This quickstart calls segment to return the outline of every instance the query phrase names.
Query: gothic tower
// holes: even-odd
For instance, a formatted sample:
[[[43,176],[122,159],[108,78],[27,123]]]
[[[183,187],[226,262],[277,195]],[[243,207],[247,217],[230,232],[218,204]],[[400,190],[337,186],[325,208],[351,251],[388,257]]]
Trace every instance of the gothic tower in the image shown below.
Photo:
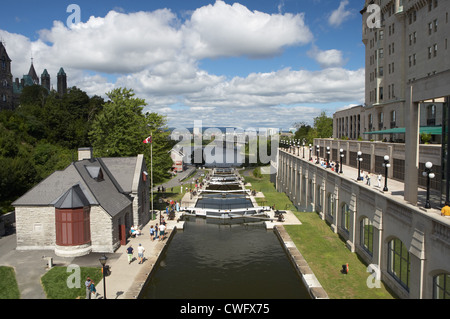
[[[61,97],[65,94],[67,93],[67,78],[66,73],[65,73],[63,68],[61,67],[57,75],[57,92]]]
[[[41,85],[49,91],[50,91],[50,76],[47,70],[48,69],[45,69],[41,76]]]
[[[13,93],[13,77],[11,71],[11,61],[2,42],[0,40],[0,111],[3,110],[8,109],[12,110],[14,108]]]

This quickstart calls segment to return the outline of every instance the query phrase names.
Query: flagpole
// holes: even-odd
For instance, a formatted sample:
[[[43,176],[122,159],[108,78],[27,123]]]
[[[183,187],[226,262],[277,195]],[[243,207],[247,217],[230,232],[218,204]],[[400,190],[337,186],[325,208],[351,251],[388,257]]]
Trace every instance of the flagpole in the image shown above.
[[[154,206],[153,208],[153,162],[152,149],[153,141],[151,141],[151,174],[151,212],[152,210],[151,217],[153,221]],[[152,133],[151,131],[151,135],[152,137]],[[152,138],[153,140],[153,137]]]

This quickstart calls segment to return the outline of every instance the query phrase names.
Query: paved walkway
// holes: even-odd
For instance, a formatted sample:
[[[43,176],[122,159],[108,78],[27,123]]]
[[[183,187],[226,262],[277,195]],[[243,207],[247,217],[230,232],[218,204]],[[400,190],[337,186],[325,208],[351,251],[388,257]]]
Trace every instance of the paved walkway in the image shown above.
[[[383,173],[382,176],[381,187],[378,186],[377,178],[377,174],[372,174],[370,185],[366,185],[366,180],[362,181],[357,181],[358,171],[356,168],[345,165],[344,164],[342,169],[343,173],[339,175],[359,183],[365,187],[375,190],[386,196],[390,196],[408,205],[414,206],[430,214],[434,214],[437,216],[441,217],[440,208],[441,210],[440,198],[441,194],[435,190],[430,190],[430,200],[431,208],[429,209],[424,208],[426,200],[426,189],[421,187],[418,188],[418,203],[411,203],[404,200],[404,183],[400,181],[388,178],[387,185],[389,191],[383,191],[385,180]],[[303,160],[308,160],[302,158],[302,152],[300,149],[300,154],[299,156],[289,153]],[[313,162],[314,164],[317,158],[313,155]],[[449,220],[450,216],[442,217],[443,218]],[[367,171],[363,171],[364,178]],[[332,170],[329,168],[322,168],[328,170]],[[320,164],[316,164],[314,165],[320,166]]]

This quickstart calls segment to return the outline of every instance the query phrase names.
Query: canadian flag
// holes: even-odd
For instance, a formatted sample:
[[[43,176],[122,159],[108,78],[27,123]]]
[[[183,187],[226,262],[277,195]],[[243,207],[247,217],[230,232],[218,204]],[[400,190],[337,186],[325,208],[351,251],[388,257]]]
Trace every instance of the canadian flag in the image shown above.
[[[152,136],[150,136],[144,140],[143,143],[147,144],[148,143],[152,143]]]

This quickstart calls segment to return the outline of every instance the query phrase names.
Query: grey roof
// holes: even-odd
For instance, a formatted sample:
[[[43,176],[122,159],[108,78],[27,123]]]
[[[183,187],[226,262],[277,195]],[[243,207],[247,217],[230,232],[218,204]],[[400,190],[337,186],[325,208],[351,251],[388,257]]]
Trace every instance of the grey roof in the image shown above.
[[[13,206],[46,206],[53,205],[65,192],[76,184],[78,184],[83,191],[86,197],[89,201],[91,205],[97,205],[99,204],[92,193],[76,170],[74,164],[70,164],[64,171],[56,171],[48,177],[35,186],[21,197],[12,203]]]
[[[68,209],[85,207],[90,205],[89,201],[88,200],[79,185],[75,185],[71,188],[57,200],[58,201],[54,204],[55,208],[64,209]]]
[[[125,193],[132,193],[132,187],[137,161],[137,157],[105,157],[101,159],[105,165],[114,177],[117,182]]]
[[[109,215],[114,216],[120,212],[132,203],[132,199],[125,194],[120,184],[115,178],[102,159],[91,159],[74,162],[62,171],[56,171],[14,202],[12,206],[47,206],[60,205],[64,206],[77,205],[86,201],[91,205],[101,205]],[[132,175],[128,178],[119,174],[119,179],[133,180],[134,171],[126,164],[124,170]],[[98,179],[98,172],[102,172],[103,178]],[[131,158],[124,161],[129,164],[133,161]]]

